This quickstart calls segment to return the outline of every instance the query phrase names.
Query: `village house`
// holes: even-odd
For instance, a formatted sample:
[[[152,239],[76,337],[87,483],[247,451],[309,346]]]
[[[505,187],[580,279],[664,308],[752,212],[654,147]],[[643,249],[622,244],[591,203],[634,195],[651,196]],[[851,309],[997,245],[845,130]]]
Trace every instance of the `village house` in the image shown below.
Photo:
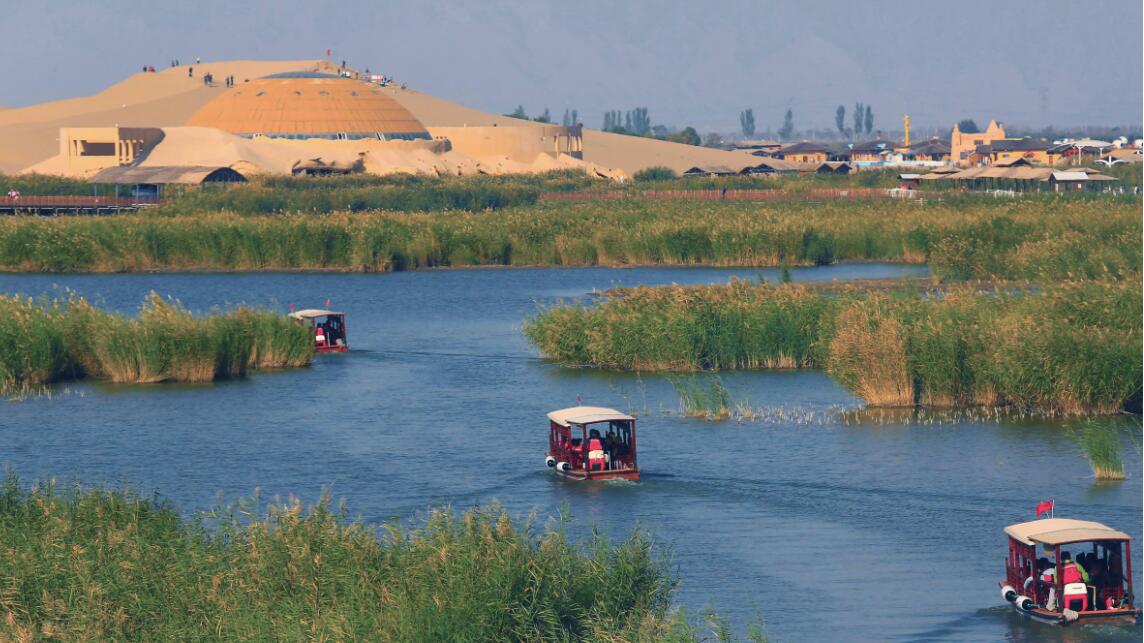
[[[805,141],[785,147],[774,155],[778,158],[788,161],[799,163],[823,163],[829,160],[828,158],[831,154],[830,150],[819,144]]]
[[[950,148],[950,158],[953,163],[963,166],[977,165],[981,160],[977,155],[977,150],[979,146],[988,144],[1005,138],[1004,126],[992,119],[984,132],[962,132],[957,124],[954,125],[951,135]]]
[[[1049,152],[1054,146],[1047,141],[1029,138],[1015,139],[1006,139],[994,140],[990,143],[977,146],[973,158],[977,158],[979,164],[995,165],[1021,158],[1035,164],[1052,165],[1062,158],[1061,154]]]
[[[850,163],[859,167],[884,165],[894,153],[895,148],[901,144],[879,139],[856,144],[850,148]]]
[[[902,156],[903,163],[909,164],[936,165],[950,163],[950,145],[935,137],[928,140],[915,142],[908,146],[897,146],[894,151]]]

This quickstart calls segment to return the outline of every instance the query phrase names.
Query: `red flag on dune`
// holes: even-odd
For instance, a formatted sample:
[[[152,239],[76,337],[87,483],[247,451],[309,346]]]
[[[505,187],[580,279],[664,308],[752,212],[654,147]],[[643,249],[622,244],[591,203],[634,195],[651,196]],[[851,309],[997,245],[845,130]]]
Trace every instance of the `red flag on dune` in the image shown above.
[[[330,49],[326,49],[326,55],[328,58],[331,54],[331,50]]]
[[[1054,501],[1052,500],[1040,502],[1036,506],[1036,516],[1039,517],[1045,513],[1049,513],[1053,511],[1054,507]]]

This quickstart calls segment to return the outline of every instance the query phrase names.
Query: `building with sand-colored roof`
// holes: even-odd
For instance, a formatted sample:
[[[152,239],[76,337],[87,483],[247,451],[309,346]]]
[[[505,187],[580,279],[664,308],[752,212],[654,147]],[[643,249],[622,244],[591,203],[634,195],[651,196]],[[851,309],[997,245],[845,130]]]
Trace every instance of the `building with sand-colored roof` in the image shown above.
[[[223,93],[194,113],[187,122],[188,126],[217,128],[246,138],[318,139],[339,140],[428,140],[432,138],[423,124],[380,86],[330,74],[315,72],[295,72],[276,74],[244,83]]]

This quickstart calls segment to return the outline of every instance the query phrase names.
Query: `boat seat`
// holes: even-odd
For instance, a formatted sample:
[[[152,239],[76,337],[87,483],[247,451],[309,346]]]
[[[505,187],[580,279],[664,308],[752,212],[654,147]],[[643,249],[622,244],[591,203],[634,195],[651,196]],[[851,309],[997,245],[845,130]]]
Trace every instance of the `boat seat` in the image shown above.
[[[1076,611],[1087,611],[1089,608],[1089,594],[1088,587],[1083,583],[1070,583],[1064,586],[1062,605],[1066,608]]]

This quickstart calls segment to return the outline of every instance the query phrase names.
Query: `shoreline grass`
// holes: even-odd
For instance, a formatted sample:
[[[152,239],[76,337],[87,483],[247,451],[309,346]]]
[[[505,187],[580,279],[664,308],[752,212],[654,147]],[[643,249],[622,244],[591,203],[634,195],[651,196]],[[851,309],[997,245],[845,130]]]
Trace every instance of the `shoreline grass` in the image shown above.
[[[195,317],[176,301],[164,299],[152,292],[134,319],[100,310],[84,299],[73,295],[65,300],[44,301],[0,295],[0,395],[19,395],[33,392],[54,383],[86,377],[120,383],[203,382],[244,376],[248,370],[308,366],[312,357],[312,339],[305,328],[276,313],[244,307],[203,317]]]
[[[975,199],[954,203],[854,202],[761,204],[656,202],[547,203],[477,214],[462,212],[412,213],[376,212],[247,216],[223,212],[175,215],[158,212],[105,217],[5,217],[0,220],[0,270],[42,272],[138,272],[158,270],[307,270],[393,271],[442,266],[580,266],[613,265],[809,266],[845,261],[875,261],[930,265],[937,276],[950,279],[1120,279],[1141,273],[1139,198],[1085,200],[1045,198],[1004,202]]]
[[[546,358],[562,363],[626,370],[665,372],[768,368],[821,368],[871,406],[902,407],[1008,406],[1050,415],[1111,414],[1128,406],[1138,408],[1141,395],[1141,292],[1134,283],[1077,282],[1045,286],[1022,292],[984,292],[965,287],[887,293],[845,289],[834,293],[798,285],[768,286],[736,281],[726,285],[637,288],[624,290],[590,308],[577,304],[550,307],[525,322],[524,333]]]
[[[439,509],[412,523],[391,523],[378,528],[349,520],[328,498],[308,508],[296,500],[264,507],[249,502],[184,519],[171,505],[120,491],[41,484],[24,490],[11,475],[0,490],[0,545],[4,591],[0,595],[0,639],[190,640],[209,636],[223,640],[519,640],[694,641],[701,636],[671,604],[677,583],[648,534],[637,530],[622,542],[612,543],[597,533],[581,543],[571,541],[561,520],[538,529],[530,520],[517,525],[504,509],[494,506],[459,512]]]

